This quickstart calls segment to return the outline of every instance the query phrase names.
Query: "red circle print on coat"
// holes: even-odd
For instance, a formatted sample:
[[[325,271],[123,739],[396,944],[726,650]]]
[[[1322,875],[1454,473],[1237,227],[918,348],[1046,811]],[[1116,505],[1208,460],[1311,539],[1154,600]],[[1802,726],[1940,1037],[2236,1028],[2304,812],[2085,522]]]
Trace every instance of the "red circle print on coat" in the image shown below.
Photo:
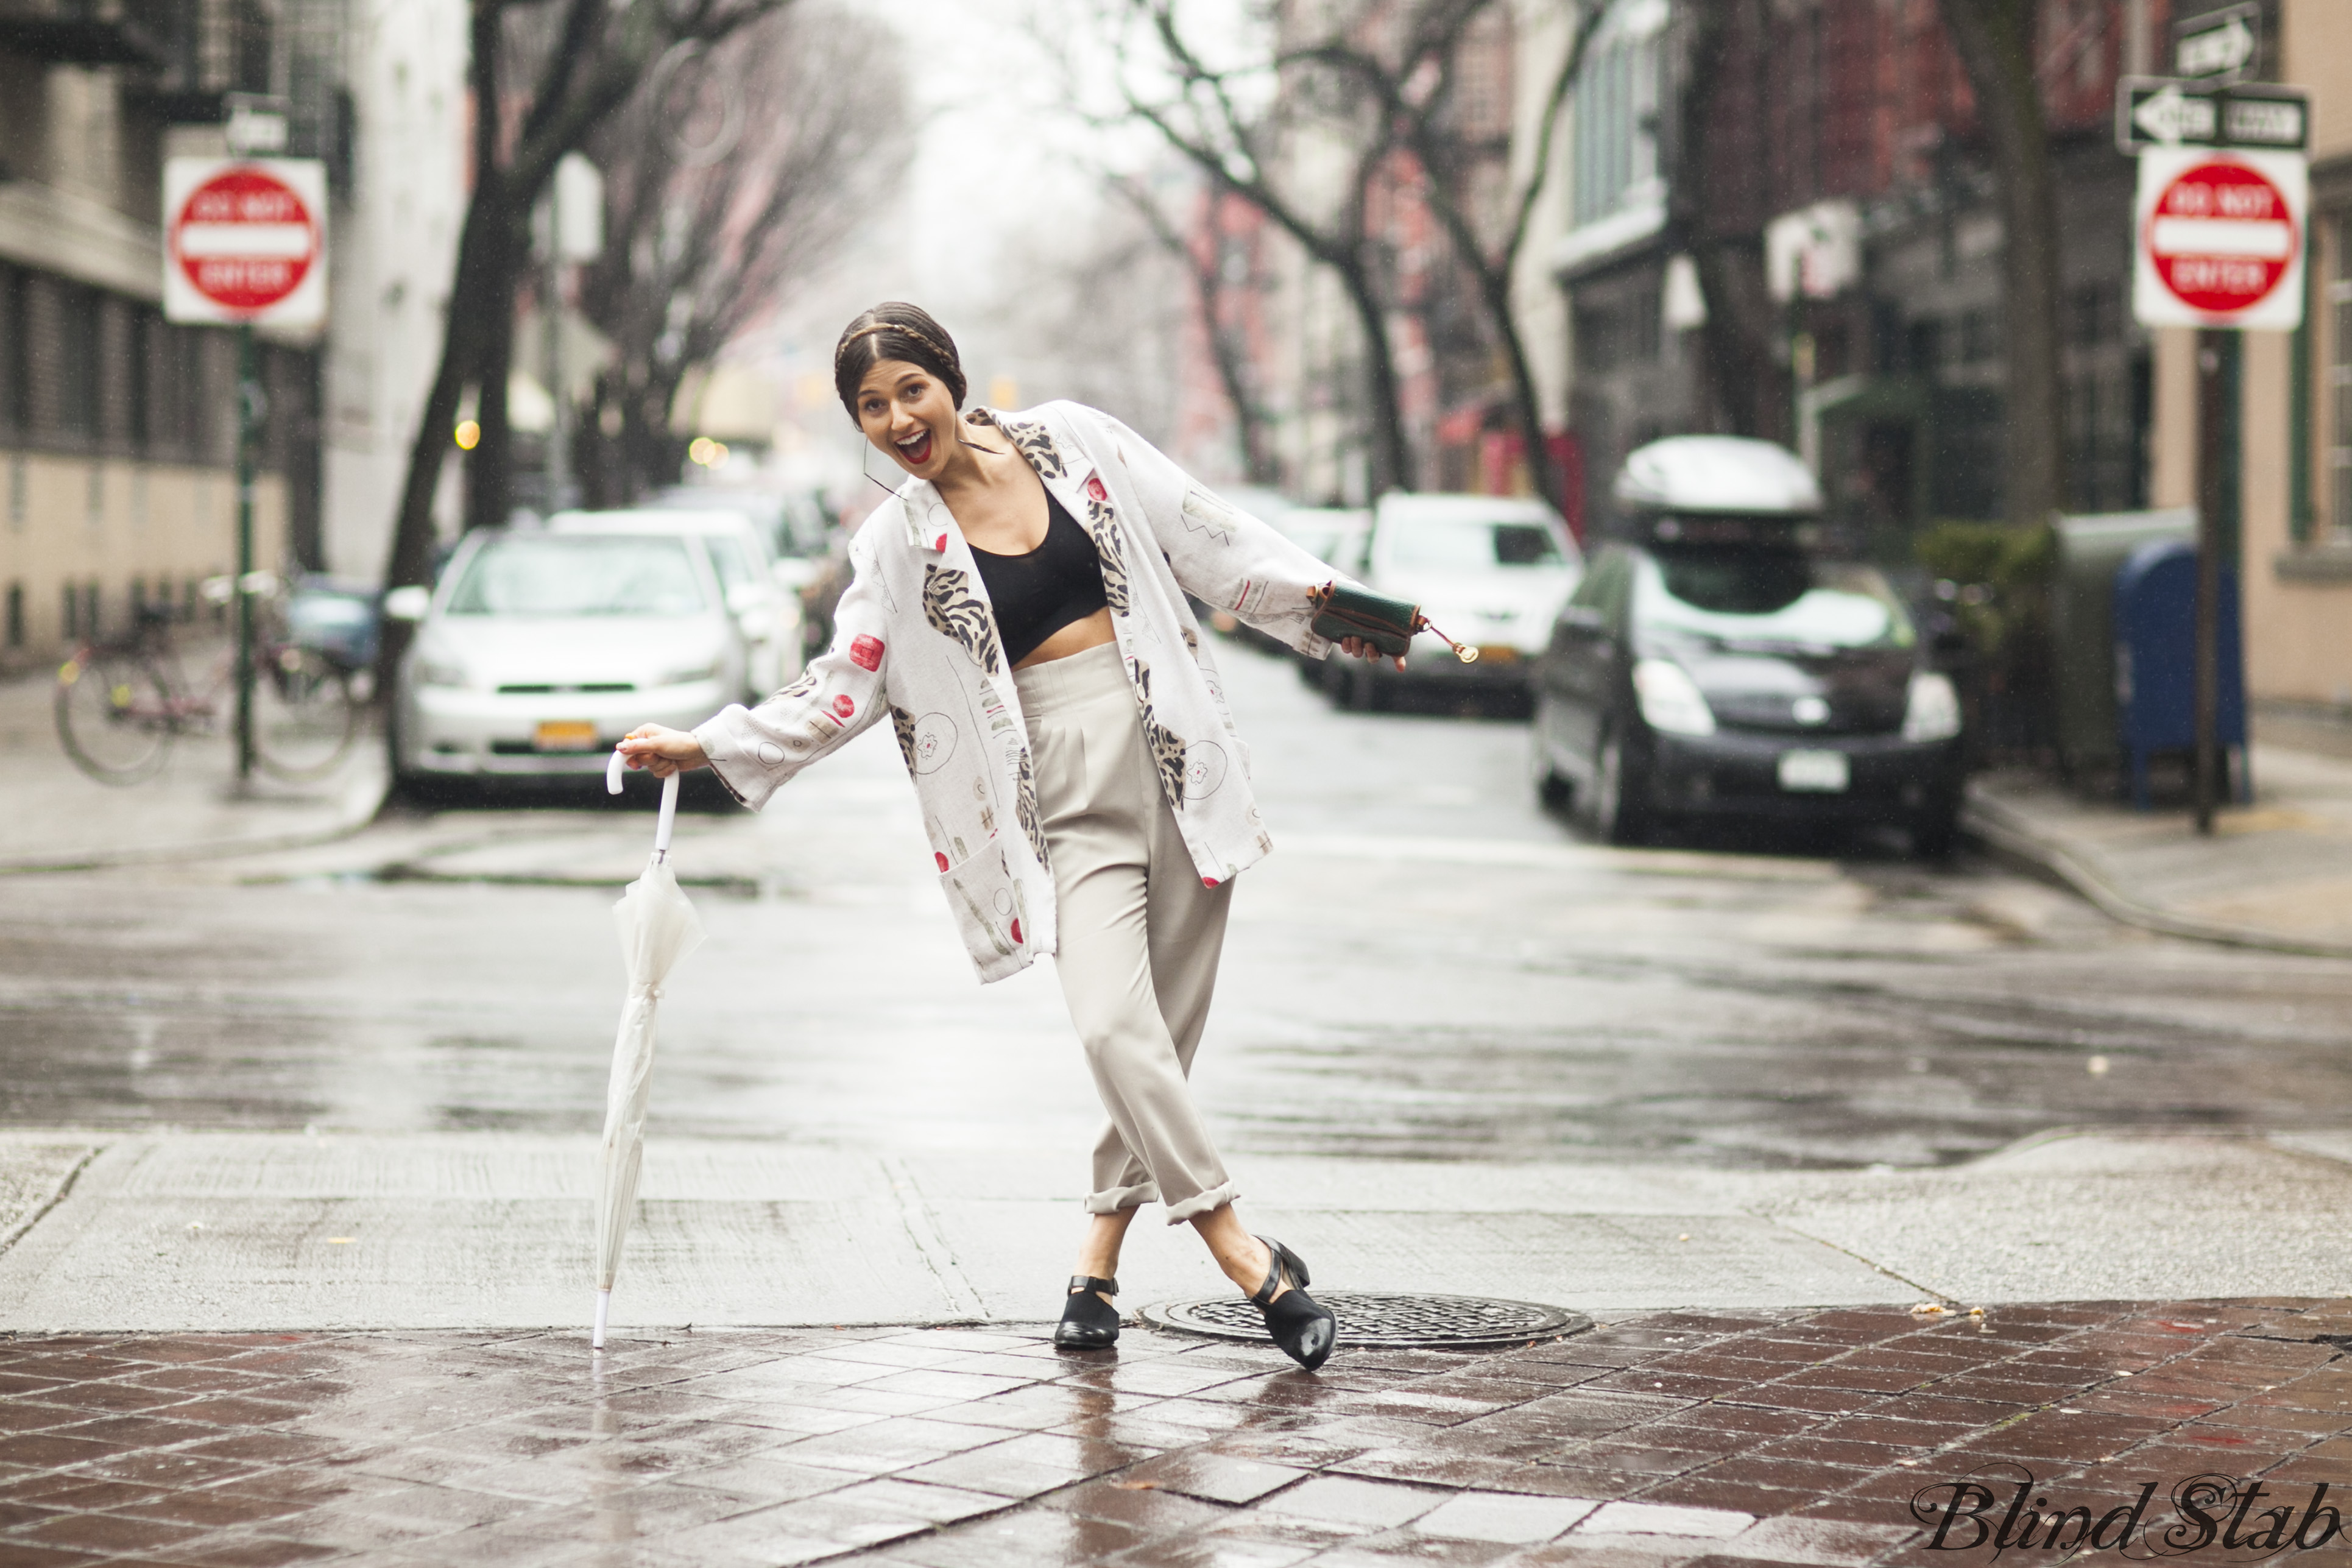
[[[852,661],[861,668],[870,672],[877,669],[885,650],[885,645],[882,640],[872,636],[861,634],[853,640],[849,651]]]
[[[1016,918],[1010,922],[1010,933],[1013,941],[1017,944],[1023,943],[1024,940],[1022,935],[1020,924]]]
[[[847,694],[840,694],[835,696],[831,705],[835,715],[845,721],[848,719],[854,714],[856,708],[854,700]]]
[[[1099,475],[1090,475],[1086,486],[1086,491],[1092,500],[1098,503],[1108,504],[1108,493]]]
[[[950,862],[948,857],[943,853],[935,851],[935,858],[939,871],[945,873],[950,868]]]

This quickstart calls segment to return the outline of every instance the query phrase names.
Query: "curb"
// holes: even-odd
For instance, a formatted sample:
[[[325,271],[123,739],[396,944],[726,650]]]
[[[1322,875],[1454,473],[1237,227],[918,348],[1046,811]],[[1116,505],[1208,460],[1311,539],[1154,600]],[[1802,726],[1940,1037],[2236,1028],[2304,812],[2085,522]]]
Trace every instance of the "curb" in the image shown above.
[[[1962,829],[1990,850],[2025,863],[2058,880],[2118,922],[2182,939],[2305,956],[2352,958],[2352,944],[2298,938],[2258,928],[2183,915],[2137,899],[2119,886],[2095,860],[2038,827],[2028,814],[1990,795],[1972,782],[1968,789],[1961,817]]]
[[[391,792],[389,776],[378,771],[346,789],[337,820],[331,826],[292,833],[216,839],[116,850],[98,848],[0,857],[0,875],[102,869],[134,865],[188,862],[306,848],[338,841],[363,830],[376,819]]]

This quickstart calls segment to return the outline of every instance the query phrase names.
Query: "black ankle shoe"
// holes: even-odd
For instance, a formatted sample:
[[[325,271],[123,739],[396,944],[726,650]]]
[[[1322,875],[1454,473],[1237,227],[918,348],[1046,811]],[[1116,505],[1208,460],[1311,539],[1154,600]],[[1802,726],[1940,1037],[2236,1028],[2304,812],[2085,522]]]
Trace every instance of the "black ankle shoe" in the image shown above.
[[[1114,1346],[1119,1332],[1120,1316],[1116,1307],[1102,1300],[1102,1294],[1117,1295],[1118,1288],[1116,1280],[1077,1275],[1070,1279],[1066,1305],[1052,1340],[1056,1348],[1069,1350],[1097,1350]]]
[[[1330,1311],[1306,1295],[1305,1288],[1311,1280],[1305,1262],[1280,1242],[1259,1237],[1272,1254],[1267,1277],[1250,1300],[1259,1307],[1273,1341],[1306,1370],[1317,1370],[1328,1358],[1336,1343],[1336,1319]],[[1287,1277],[1290,1289],[1277,1299],[1275,1294]]]

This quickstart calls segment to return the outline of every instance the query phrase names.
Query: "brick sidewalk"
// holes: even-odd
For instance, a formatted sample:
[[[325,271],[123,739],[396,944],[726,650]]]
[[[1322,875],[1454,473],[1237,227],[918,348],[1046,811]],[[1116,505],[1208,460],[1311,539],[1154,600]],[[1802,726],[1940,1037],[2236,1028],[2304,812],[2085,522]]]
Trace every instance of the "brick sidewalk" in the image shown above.
[[[1034,1329],[726,1331],[625,1344],[593,1366],[578,1336],[398,1333],[14,1339],[0,1350],[0,1563],[289,1564],[772,1564],[835,1558],[948,1568],[1081,1563],[1168,1565],[1575,1564],[1586,1568],[1987,1564],[1995,1543],[1931,1551],[1938,1501],[1962,1500],[1947,1548],[2004,1530],[2011,1551],[2059,1562],[2082,1531],[2061,1513],[2132,1531],[2124,1556],[2254,1563],[2290,1551],[2299,1565],[2352,1562],[2341,1539],[2293,1552],[2294,1531],[2315,1542],[2352,1479],[2351,1305],[2273,1300],[2005,1306],[1980,1319],[1885,1309],[1627,1317],[1577,1336],[1493,1355],[1342,1351],[1318,1377],[1297,1373],[1273,1351],[1129,1331],[1116,1354],[1057,1356]],[[2176,1487],[2202,1474],[2216,1540],[2200,1549],[2174,1501]],[[2234,1478],[2261,1478],[2266,1489],[2243,1509]]]

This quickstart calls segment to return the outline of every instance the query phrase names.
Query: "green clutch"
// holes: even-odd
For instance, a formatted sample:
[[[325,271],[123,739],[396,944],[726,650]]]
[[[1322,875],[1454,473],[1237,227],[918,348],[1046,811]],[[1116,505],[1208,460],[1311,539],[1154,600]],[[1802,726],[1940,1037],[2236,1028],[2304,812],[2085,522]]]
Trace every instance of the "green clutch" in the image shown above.
[[[1426,630],[1444,640],[1463,663],[1475,662],[1478,651],[1457,643],[1433,626],[1413,603],[1343,584],[1334,580],[1312,595],[1317,611],[1311,628],[1318,635],[1336,642],[1350,637],[1361,638],[1390,657],[1403,657],[1416,633]]]

